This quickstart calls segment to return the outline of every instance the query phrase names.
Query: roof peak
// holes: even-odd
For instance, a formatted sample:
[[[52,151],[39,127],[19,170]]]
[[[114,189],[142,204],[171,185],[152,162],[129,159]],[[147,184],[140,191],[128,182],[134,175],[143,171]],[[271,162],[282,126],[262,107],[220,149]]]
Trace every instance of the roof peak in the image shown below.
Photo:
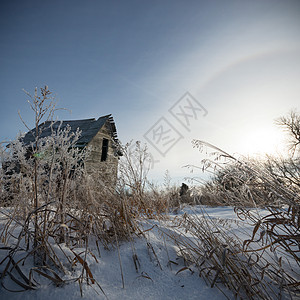
[[[112,114],[106,114],[108,115],[101,116],[96,119],[96,118],[79,119],[65,120],[55,120],[51,121],[49,120],[45,122],[70,122],[85,121],[98,121],[99,119],[112,117]]]

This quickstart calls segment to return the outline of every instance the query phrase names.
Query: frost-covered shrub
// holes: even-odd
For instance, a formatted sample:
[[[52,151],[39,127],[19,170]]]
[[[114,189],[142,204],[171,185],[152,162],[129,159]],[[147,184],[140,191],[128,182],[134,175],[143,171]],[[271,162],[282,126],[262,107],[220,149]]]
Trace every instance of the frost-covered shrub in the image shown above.
[[[42,138],[42,125],[43,117],[47,115],[46,121],[53,117],[55,105],[49,97],[50,93],[47,87],[41,89],[41,95],[35,90],[34,96],[29,96],[31,100],[30,104],[35,114],[35,141],[28,145],[23,143],[24,139],[20,136],[14,141],[10,142],[8,146],[0,148],[0,162],[1,166],[0,175],[0,209],[1,217],[7,221],[0,226],[0,239],[4,246],[0,249],[7,252],[7,256],[2,260],[3,268],[1,284],[6,276],[16,271],[21,277],[21,281],[16,281],[11,277],[16,283],[26,289],[38,288],[31,279],[32,269],[27,276],[21,270],[21,264],[31,257],[34,261],[35,271],[44,277],[46,268],[54,277],[45,276],[57,284],[65,283],[58,274],[62,273],[66,274],[65,265],[60,259],[68,254],[68,270],[72,270],[75,262],[79,262],[82,267],[79,277],[72,278],[82,284],[85,279],[88,284],[93,281],[86,260],[91,251],[90,245],[99,250],[98,241],[108,248],[119,240],[128,238],[129,234],[136,230],[136,225],[126,199],[119,196],[111,187],[106,187],[99,173],[87,174],[84,164],[85,159],[88,154],[87,150],[76,147],[76,143],[80,136],[80,131],[72,132],[70,127],[53,130],[50,136]],[[76,248],[81,248],[81,254],[76,254]]]

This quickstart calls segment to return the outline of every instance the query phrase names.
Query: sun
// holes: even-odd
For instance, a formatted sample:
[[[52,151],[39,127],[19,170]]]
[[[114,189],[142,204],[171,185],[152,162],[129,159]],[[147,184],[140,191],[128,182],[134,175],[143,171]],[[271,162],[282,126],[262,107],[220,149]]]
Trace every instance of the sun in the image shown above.
[[[261,128],[257,128],[250,130],[243,135],[239,141],[238,146],[238,152],[243,155],[251,156],[256,155],[264,155],[266,154],[275,156],[279,154],[279,153],[283,153],[286,148],[286,141],[285,143],[286,138],[285,134],[277,128],[267,127],[263,127]]]

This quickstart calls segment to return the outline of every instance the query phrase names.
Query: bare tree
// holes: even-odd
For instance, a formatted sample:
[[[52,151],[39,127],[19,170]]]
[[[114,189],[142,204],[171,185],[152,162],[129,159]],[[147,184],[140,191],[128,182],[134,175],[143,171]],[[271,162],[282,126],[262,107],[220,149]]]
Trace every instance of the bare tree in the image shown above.
[[[28,102],[35,115],[35,141],[33,149],[34,165],[34,208],[36,211],[39,207],[38,190],[38,166],[39,162],[38,158],[39,148],[39,141],[41,133],[39,129],[40,124],[44,121],[52,120],[55,110],[56,102],[54,101],[54,97],[51,96],[51,92],[46,85],[44,88],[40,88],[40,95],[38,92],[38,88],[35,88],[34,96],[25,90],[24,91],[29,98]],[[34,248],[37,247],[38,218],[38,214],[35,212],[35,229]],[[26,128],[30,130],[29,126],[25,123],[19,112],[19,115],[22,121]]]
[[[287,116],[283,116],[276,120],[276,124],[284,128],[288,133],[290,137],[289,145],[289,149],[291,152],[293,157],[295,154],[299,154],[300,138],[300,116],[298,112],[296,110],[292,110]]]

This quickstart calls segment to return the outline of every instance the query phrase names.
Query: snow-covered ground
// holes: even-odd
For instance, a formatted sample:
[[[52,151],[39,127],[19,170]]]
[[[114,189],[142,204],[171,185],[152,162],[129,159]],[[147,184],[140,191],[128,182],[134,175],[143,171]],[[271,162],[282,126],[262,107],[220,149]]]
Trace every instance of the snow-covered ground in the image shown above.
[[[106,250],[102,247],[99,253],[96,247],[91,249],[94,256],[89,256],[87,262],[95,280],[99,283],[105,294],[101,290],[96,284],[87,285],[83,283],[83,298],[81,294],[78,282],[71,282],[60,287],[55,287],[54,283],[42,279],[38,281],[42,283],[39,289],[17,293],[8,291],[0,286],[0,299],[41,299],[45,300],[52,299],[134,299],[226,299],[225,295],[217,288],[208,286],[203,279],[199,276],[199,272],[191,265],[186,268],[186,263],[178,254],[172,240],[162,233],[172,230],[172,219],[187,213],[197,215],[202,208],[198,207],[191,208],[186,207],[177,214],[170,215],[170,219],[162,221],[153,220],[141,220],[141,226],[144,232],[144,237],[134,237],[130,242],[120,242],[119,253],[117,248]],[[216,208],[207,208],[206,213],[212,218],[232,224],[232,230],[237,230],[237,218],[232,207],[218,207]],[[21,288],[5,277],[5,286],[14,290]],[[64,279],[79,276],[81,268],[76,269],[72,273],[65,275]],[[32,260],[28,259],[24,267],[30,269]],[[223,290],[229,298],[234,299],[233,294],[229,291]],[[0,259],[1,261],[7,252],[1,249]],[[137,259],[135,264],[133,258],[134,254]],[[80,254],[80,248],[75,251]],[[2,273],[3,267],[2,263],[0,269]],[[239,233],[244,234],[245,230]],[[123,288],[122,273],[124,282]],[[67,247],[65,250],[68,254]]]

